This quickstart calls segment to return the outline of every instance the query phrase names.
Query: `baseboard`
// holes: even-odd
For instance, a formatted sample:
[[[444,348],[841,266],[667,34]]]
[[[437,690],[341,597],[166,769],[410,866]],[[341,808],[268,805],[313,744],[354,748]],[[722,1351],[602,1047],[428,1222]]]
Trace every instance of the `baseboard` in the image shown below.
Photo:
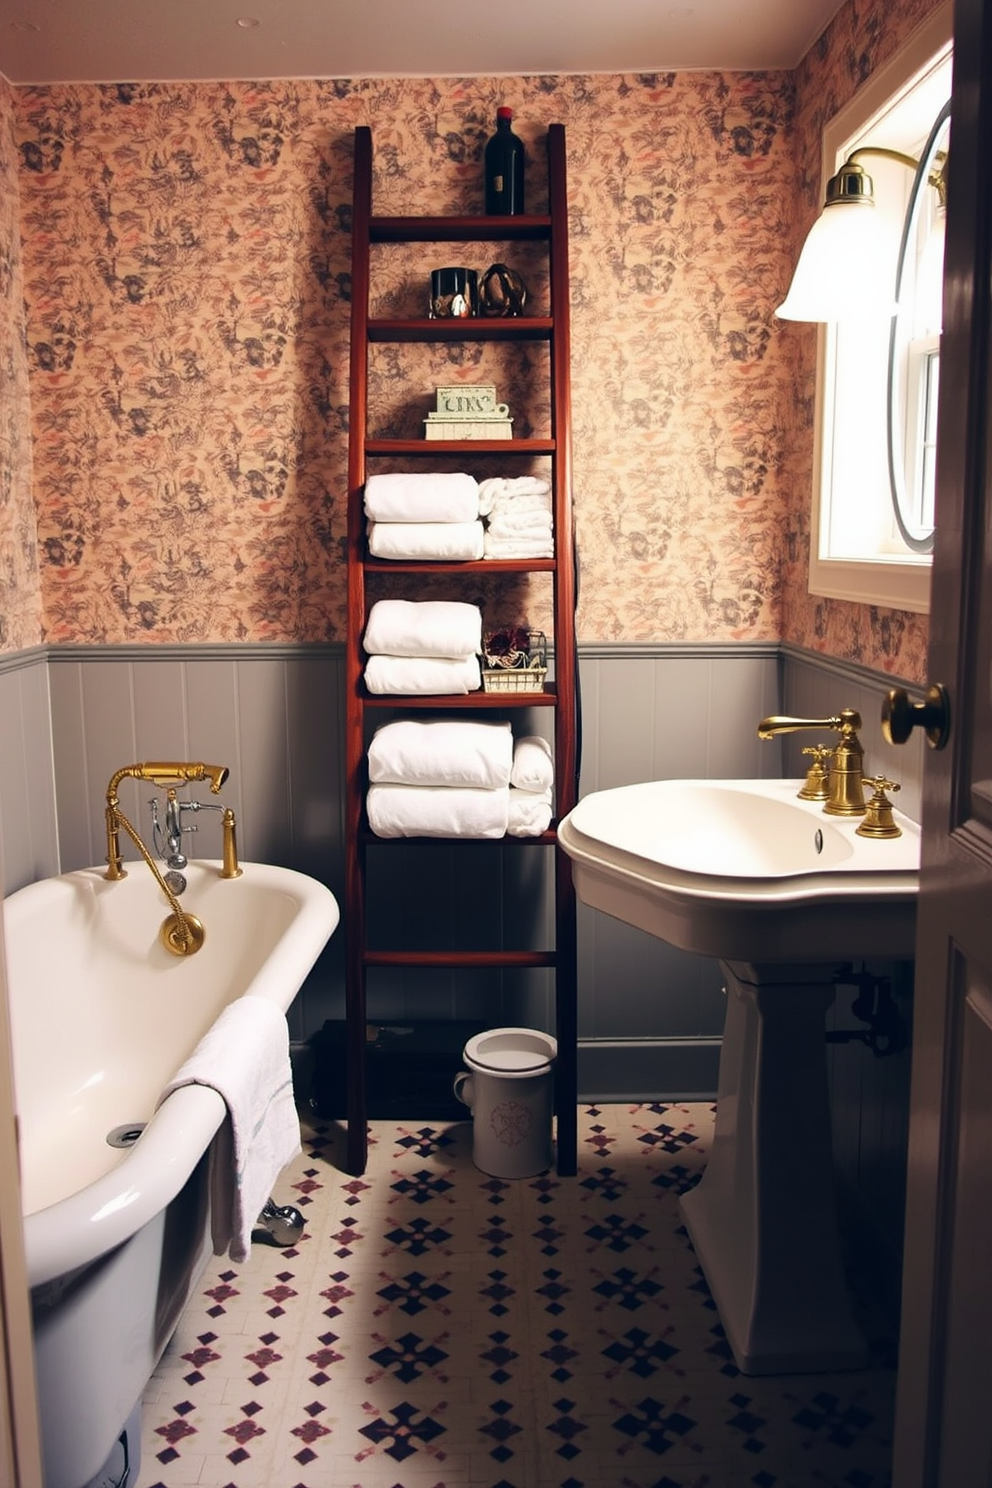
[[[580,1103],[661,1101],[677,1102],[714,1100],[716,1095],[720,1046],[720,1039],[632,1039],[628,1040],[582,1040],[578,1049],[578,1087]],[[293,1041],[291,1053],[297,1097],[306,1100],[309,1094],[313,1067],[313,1051],[306,1041]]]
[[[578,1051],[578,1085],[581,1102],[706,1101],[715,1100],[721,1040],[713,1038],[696,1040],[666,1039],[580,1040]]]

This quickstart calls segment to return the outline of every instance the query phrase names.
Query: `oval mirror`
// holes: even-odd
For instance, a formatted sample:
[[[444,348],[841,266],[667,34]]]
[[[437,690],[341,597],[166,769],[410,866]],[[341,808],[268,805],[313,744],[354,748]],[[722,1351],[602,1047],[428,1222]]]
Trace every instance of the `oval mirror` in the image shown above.
[[[904,543],[915,553],[931,553],[934,540],[935,452],[942,299],[942,281],[945,214],[944,167],[948,148],[951,102],[946,103],[936,118],[916,171],[905,216],[898,263],[896,287],[897,310],[892,320],[888,366],[887,433],[890,486],[896,523]]]

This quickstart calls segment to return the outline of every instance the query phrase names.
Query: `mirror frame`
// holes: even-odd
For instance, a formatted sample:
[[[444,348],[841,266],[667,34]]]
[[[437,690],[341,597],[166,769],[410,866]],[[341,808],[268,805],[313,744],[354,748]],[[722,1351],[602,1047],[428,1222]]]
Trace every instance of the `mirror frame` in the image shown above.
[[[887,414],[887,442],[890,489],[893,511],[901,538],[911,551],[918,554],[931,554],[934,547],[934,529],[922,534],[909,528],[906,517],[905,422],[898,404],[900,391],[898,361],[905,339],[900,332],[901,323],[912,307],[903,307],[901,300],[907,257],[916,232],[934,164],[941,152],[942,136],[950,119],[951,105],[949,100],[937,115],[917,167],[907,206],[900,245],[896,281],[897,309],[891,324],[888,359]]]

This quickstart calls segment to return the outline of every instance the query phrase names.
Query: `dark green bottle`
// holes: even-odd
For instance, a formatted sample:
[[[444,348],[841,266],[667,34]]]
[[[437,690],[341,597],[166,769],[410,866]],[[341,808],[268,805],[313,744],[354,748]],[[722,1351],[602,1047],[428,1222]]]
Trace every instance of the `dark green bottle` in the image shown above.
[[[523,142],[511,131],[512,109],[502,106],[497,109],[497,131],[486,144],[484,159],[485,183],[485,215],[515,215],[524,213],[524,174],[525,160]]]

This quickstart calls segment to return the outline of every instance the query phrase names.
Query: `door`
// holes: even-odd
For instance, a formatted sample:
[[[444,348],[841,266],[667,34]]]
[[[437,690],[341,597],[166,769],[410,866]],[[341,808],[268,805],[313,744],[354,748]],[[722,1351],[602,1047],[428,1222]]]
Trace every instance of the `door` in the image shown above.
[[[938,439],[938,515],[931,612],[930,680],[947,685],[951,729],[946,747],[928,754],[925,771],[922,869],[918,924],[907,1214],[893,1488],[992,1488],[992,537],[992,441],[990,437],[990,291],[992,214],[992,6],[981,0],[957,0]]]

